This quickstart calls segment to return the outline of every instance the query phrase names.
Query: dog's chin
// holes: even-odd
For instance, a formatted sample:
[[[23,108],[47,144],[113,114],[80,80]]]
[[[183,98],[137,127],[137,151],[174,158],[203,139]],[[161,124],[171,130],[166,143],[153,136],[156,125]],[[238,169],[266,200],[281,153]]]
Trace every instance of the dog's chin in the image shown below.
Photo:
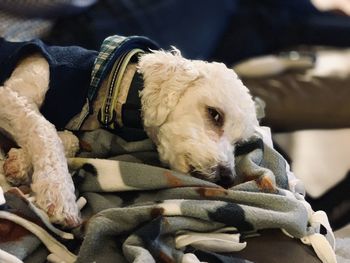
[[[212,143],[211,145],[194,143],[199,139],[193,139],[189,136],[190,140],[183,136],[181,140],[176,140],[177,134],[174,134],[173,130],[177,130],[170,125],[165,125],[162,127],[161,134],[158,129],[147,128],[147,132],[149,136],[153,141],[156,144],[160,160],[164,165],[169,167],[172,169],[185,174],[189,174],[196,178],[215,183],[225,188],[229,188],[235,184],[235,176],[234,165],[226,160],[231,160],[235,157],[229,156],[220,162],[220,158],[216,158],[211,156],[217,156],[217,149],[216,145]],[[226,147],[224,152],[228,153],[233,152],[232,147]],[[195,155],[198,158],[190,158]],[[202,151],[206,147],[206,151]]]

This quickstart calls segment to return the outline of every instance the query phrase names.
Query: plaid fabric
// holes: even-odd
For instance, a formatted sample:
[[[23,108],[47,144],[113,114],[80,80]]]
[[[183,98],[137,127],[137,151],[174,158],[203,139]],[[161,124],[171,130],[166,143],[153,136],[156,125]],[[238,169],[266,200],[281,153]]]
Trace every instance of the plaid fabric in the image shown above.
[[[88,98],[91,102],[94,98],[99,87],[102,81],[107,74],[113,66],[115,61],[125,54],[134,49],[140,49],[146,51],[159,49],[159,45],[149,39],[145,37],[139,36],[134,36],[126,37],[117,35],[113,35],[105,39],[103,42],[98,55],[95,61],[94,70],[93,68],[91,79],[90,88],[88,92]]]
[[[91,113],[92,109],[93,102],[102,82],[109,73],[113,68],[114,64],[122,57],[126,54],[133,50],[138,49],[142,51],[155,50],[159,49],[159,47],[156,43],[145,37],[139,36],[134,36],[126,37],[115,35],[109,37],[104,40],[100,49],[99,53],[96,58],[94,62],[94,66],[92,70],[90,85],[87,92],[87,101],[84,105],[80,113],[76,118],[72,119],[68,125],[66,125],[66,128],[74,130],[79,130],[86,117]]]
[[[114,129],[118,127],[116,126],[123,127],[122,114],[122,106],[125,102],[129,92],[129,87],[125,87],[125,90],[121,90],[121,81],[122,79],[128,64],[130,63],[131,58],[143,52],[141,49],[134,49],[121,56],[115,63],[113,73],[110,78],[108,82],[109,90],[101,108],[99,117],[99,121],[107,128]]]
[[[103,42],[100,51],[95,61],[95,65],[92,74],[91,82],[90,87],[88,94],[88,98],[92,101],[100,85],[103,78],[108,72],[110,70],[109,66],[112,61],[112,56],[113,52],[117,49],[126,38],[126,37],[116,35],[106,38]]]

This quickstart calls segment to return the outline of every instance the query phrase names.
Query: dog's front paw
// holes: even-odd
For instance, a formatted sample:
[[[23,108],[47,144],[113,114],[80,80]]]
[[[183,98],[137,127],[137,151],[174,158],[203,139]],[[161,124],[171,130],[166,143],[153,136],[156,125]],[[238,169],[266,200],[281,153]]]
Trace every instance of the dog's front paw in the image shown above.
[[[27,184],[30,182],[30,176],[32,172],[32,165],[27,153],[22,149],[20,149],[12,148],[8,153],[7,159],[5,161],[3,165],[4,174],[5,174],[7,180],[12,184],[18,186],[18,185]]]
[[[76,202],[76,198],[73,185],[70,181],[53,181],[45,179],[41,174],[39,180],[31,186],[34,193],[36,194],[35,199],[35,203],[42,209],[46,212],[50,219],[51,223],[56,223],[68,228],[72,228],[77,226],[81,223],[80,212],[78,206]],[[37,174],[34,174],[33,177],[38,176]],[[71,177],[69,174],[67,176]]]
[[[62,131],[58,132],[58,134],[62,142],[64,148],[65,154],[66,157],[69,158],[74,157],[79,150],[79,139],[70,131],[64,130],[66,131]]]
[[[49,217],[51,222],[59,224],[66,228],[73,228],[78,226],[81,224],[81,220],[80,213],[76,204],[77,203],[74,203],[74,207],[70,207],[70,205],[69,205],[65,207],[61,210],[59,206],[52,204],[47,207],[47,214]]]

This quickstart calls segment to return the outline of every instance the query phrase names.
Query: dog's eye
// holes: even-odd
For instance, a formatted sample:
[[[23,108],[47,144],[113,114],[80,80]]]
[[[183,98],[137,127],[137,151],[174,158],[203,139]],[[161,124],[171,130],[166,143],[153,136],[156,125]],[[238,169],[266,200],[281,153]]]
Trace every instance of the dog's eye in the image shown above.
[[[211,120],[216,126],[221,127],[223,126],[223,122],[224,122],[223,116],[220,112],[220,111],[215,108],[211,107],[207,107],[207,111],[209,116]]]

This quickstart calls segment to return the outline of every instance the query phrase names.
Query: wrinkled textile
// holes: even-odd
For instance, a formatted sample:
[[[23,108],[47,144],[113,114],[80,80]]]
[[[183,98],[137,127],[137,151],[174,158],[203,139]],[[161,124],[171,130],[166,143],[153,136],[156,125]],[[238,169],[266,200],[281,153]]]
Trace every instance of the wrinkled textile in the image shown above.
[[[244,249],[247,244],[241,241],[241,237],[247,237],[263,229],[280,229],[296,238],[303,238],[303,243],[315,245],[311,242],[315,236],[328,248],[333,245],[332,234],[326,219],[324,225],[319,223],[324,219],[323,214],[312,217],[314,213],[304,200],[302,186],[289,171],[288,165],[263,136],[258,134],[246,143],[237,147],[236,156],[237,185],[228,190],[212,183],[157,166],[157,156],[153,144],[148,140],[128,143],[103,129],[83,134],[80,139],[84,146],[79,158],[70,159],[69,163],[79,195],[87,201],[82,213],[85,223],[73,231],[74,239],[67,233],[61,233],[42,219],[35,214],[29,203],[22,202],[26,210],[20,209],[14,200],[24,200],[17,189],[11,200],[7,196],[11,193],[6,193],[2,211],[16,213],[12,210],[17,207],[17,211],[31,210],[24,217],[44,229],[45,234],[38,236],[36,231],[30,229],[19,231],[20,236],[1,235],[0,249],[28,262],[44,262],[48,253],[51,261],[58,258],[67,262],[143,262],[201,262],[200,258],[204,255],[218,262],[250,262],[246,259],[224,254]],[[40,243],[44,243],[47,250],[40,249]],[[104,159],[115,155],[114,160]],[[47,236],[56,237],[55,242]],[[71,249],[70,253],[62,244]],[[95,159],[85,157],[100,157]],[[330,260],[323,262],[335,262]]]

